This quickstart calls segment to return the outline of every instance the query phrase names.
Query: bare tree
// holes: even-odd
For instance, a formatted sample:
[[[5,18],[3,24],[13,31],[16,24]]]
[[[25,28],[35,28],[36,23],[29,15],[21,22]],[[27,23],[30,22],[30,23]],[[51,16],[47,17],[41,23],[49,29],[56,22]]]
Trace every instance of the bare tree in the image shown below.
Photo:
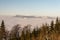
[[[10,40],[20,40],[19,31],[19,27],[20,29],[19,25],[17,25],[13,27],[10,34]]]

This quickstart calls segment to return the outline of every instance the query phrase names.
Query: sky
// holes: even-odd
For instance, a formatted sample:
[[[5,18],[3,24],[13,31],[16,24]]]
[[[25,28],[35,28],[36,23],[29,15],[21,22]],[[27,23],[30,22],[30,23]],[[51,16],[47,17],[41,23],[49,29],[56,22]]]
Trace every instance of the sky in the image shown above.
[[[41,16],[60,16],[60,0],[0,0],[0,15],[28,15]]]

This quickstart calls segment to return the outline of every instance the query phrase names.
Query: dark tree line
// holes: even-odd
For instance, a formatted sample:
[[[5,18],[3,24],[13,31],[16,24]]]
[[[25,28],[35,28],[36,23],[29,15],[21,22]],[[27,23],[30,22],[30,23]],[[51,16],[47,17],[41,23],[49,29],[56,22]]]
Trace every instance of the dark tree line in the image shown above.
[[[39,28],[39,27],[34,28],[31,32],[31,25],[28,25],[23,28],[22,29],[19,25],[15,25],[11,30],[12,31],[7,31],[5,28],[4,20],[3,19],[0,27],[0,40],[60,40],[60,22],[58,18],[57,16],[55,24],[53,20],[52,20],[50,25],[46,24],[44,25],[43,23],[42,27]],[[20,29],[21,29],[21,30],[20,31]]]

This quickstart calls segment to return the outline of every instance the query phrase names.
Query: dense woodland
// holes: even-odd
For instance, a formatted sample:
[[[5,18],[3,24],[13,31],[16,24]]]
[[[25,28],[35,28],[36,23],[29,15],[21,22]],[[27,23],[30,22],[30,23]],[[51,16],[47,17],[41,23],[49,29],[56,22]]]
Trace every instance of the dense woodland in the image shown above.
[[[7,31],[9,30],[5,29],[5,24],[3,19],[0,27],[0,40],[60,40],[60,21],[58,20],[58,16],[56,19],[56,22],[54,23],[53,19],[50,24],[51,25],[46,24],[44,25],[43,23],[42,27],[39,28],[39,27],[34,28],[32,32],[31,29],[31,25],[28,25],[23,28],[21,28],[18,24],[14,26],[11,30],[12,31]]]

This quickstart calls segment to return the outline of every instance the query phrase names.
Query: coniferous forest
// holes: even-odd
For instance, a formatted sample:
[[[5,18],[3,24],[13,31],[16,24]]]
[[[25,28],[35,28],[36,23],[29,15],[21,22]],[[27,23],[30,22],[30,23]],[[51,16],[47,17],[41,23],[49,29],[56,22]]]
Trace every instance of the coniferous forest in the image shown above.
[[[57,16],[55,23],[54,23],[53,19],[50,24],[51,25],[46,24],[44,25],[43,23],[42,27],[39,28],[39,27],[34,28],[31,32],[31,25],[27,25],[23,27],[25,28],[22,28],[18,25],[20,24],[15,25],[11,30],[12,31],[8,31],[5,27],[5,25],[4,20],[2,20],[0,28],[0,40],[60,40],[60,20],[59,22],[58,18]]]

